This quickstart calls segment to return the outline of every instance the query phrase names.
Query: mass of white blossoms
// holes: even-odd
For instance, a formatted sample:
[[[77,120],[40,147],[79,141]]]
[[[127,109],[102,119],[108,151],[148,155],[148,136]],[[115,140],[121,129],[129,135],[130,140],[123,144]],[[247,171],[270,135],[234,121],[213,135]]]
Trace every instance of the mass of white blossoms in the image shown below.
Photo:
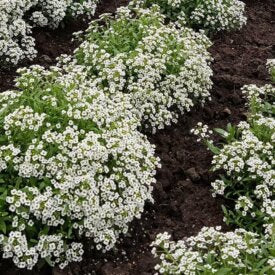
[[[177,28],[173,23],[164,25],[164,16],[160,14],[158,7],[154,6],[150,9],[132,9],[125,7],[118,9],[115,19],[107,14],[103,15],[100,21],[93,21],[87,31],[84,41],[76,51],[74,58],[64,57],[60,63],[67,67],[72,67],[76,65],[82,65],[87,73],[90,81],[94,82],[108,94],[112,96],[118,92],[130,95],[131,102],[134,107],[133,112],[142,119],[143,125],[154,132],[158,129],[177,121],[179,113],[189,111],[194,104],[198,102],[202,104],[210,98],[211,81],[212,71],[209,65],[211,57],[207,50],[211,43],[203,33],[197,33],[187,27]]]
[[[32,13],[30,20],[34,22],[37,26],[43,26],[47,25],[52,28],[56,28],[68,13],[69,14],[74,17],[81,15],[86,15],[90,18],[94,15],[98,0],[61,0],[63,1],[57,0],[33,0],[34,4],[33,9],[36,11]]]
[[[0,195],[0,245],[4,258],[11,258],[17,267],[32,269],[39,259],[45,259],[53,265],[57,264],[63,269],[69,262],[82,260],[83,248],[80,239],[84,237],[91,239],[98,250],[108,250],[112,248],[121,233],[126,233],[130,222],[141,215],[146,201],[152,201],[152,185],[158,161],[154,154],[154,146],[149,143],[145,136],[137,131],[138,121],[131,111],[131,107],[127,95],[117,92],[110,97],[94,83],[85,81],[86,76],[82,66],[77,66],[65,75],[61,69],[56,67],[46,70],[39,66],[19,70],[21,75],[17,80],[18,90],[0,93],[0,132],[0,180],[1,184]]]
[[[32,59],[37,53],[34,47],[35,43],[34,39],[31,35],[31,26],[27,23],[23,17],[27,11],[31,8],[33,4],[33,0],[0,0],[0,61],[9,64],[17,64],[20,60],[25,58]]]
[[[217,274],[261,274],[264,270],[263,274],[270,275],[275,273],[274,257],[265,252],[275,248],[275,238],[263,239],[258,235],[247,231],[243,229],[238,229],[232,232],[222,233],[219,228],[205,227],[195,236],[191,237],[184,240],[176,242],[170,240],[171,236],[167,232],[157,235],[156,239],[152,244],[153,247],[152,252],[154,256],[160,258],[160,264],[156,265],[155,267],[159,274],[173,275],[178,274],[182,275]]]
[[[250,111],[250,115],[247,122],[243,121],[234,129],[232,136],[232,131],[228,131],[218,130],[228,142],[221,148],[215,148],[215,154],[212,162],[214,171],[224,171],[226,175],[212,183],[213,191],[213,196],[222,195],[235,202],[234,210],[228,209],[225,212],[225,219],[228,224],[235,224],[249,230],[254,230],[260,233],[266,232],[268,235],[275,223],[275,154],[274,150],[275,138],[275,129],[274,106],[275,88],[270,84],[260,87],[252,84],[244,86],[242,90],[247,98]],[[208,128],[200,123],[193,132],[204,140],[209,138]]]
[[[247,19],[245,16],[245,5],[242,1],[236,0],[196,0],[198,1],[190,0],[133,0],[132,4],[145,7],[149,7],[153,4],[158,4],[161,8],[162,13],[166,15],[170,20],[177,21],[181,24],[187,25],[196,28],[202,28],[211,32],[215,32],[223,30],[232,30],[239,29],[246,24]]]
[[[48,26],[52,28],[56,28],[67,14],[74,17],[85,14],[90,17],[94,14],[98,0],[87,0],[83,1],[79,0],[0,0],[0,60],[5,64],[15,64],[24,59],[33,59],[37,53],[35,49],[35,42],[32,36],[32,29],[35,25],[41,27]]]

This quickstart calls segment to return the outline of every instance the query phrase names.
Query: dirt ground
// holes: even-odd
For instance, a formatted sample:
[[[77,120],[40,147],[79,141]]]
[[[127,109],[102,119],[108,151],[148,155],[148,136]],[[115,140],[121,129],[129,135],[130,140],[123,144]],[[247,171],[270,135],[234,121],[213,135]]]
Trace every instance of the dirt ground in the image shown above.
[[[225,230],[227,229],[223,222],[223,215],[221,209],[222,199],[213,199],[210,193],[210,183],[218,176],[210,172],[212,154],[202,145],[197,142],[195,137],[190,134],[190,131],[200,120],[212,127],[225,127],[229,122],[235,124],[242,120],[246,119],[245,101],[242,97],[240,89],[243,85],[252,83],[261,85],[270,82],[265,67],[266,60],[275,57],[275,2],[271,0],[246,0],[247,8],[248,23],[241,31],[219,34],[214,37],[211,52],[214,58],[213,67],[214,73],[213,82],[212,101],[201,107],[197,106],[189,113],[182,116],[179,123],[148,137],[156,146],[157,155],[161,158],[162,168],[158,171],[154,194],[155,203],[146,206],[146,211],[140,220],[134,221],[128,236],[121,239],[116,250],[103,254],[90,250],[88,242],[83,262],[76,264],[72,264],[64,271],[47,268],[30,272],[19,271],[6,262],[0,263],[0,274],[40,274],[69,275],[88,274],[111,275],[145,275],[154,274],[154,266],[156,262],[150,252],[150,244],[154,239],[157,233],[168,231],[172,236],[176,240],[195,234],[204,226],[211,226],[222,225]],[[35,34],[38,42],[39,55],[35,64],[49,65],[54,64],[54,58],[63,53],[71,53],[76,45],[70,42],[71,32],[84,28],[85,24],[77,22],[57,32],[46,30],[36,30]],[[0,72],[0,90],[11,88],[15,74],[15,69]],[[97,13],[114,11],[117,6],[128,2],[116,0],[103,1]],[[45,55],[50,58],[51,62],[45,62]]]

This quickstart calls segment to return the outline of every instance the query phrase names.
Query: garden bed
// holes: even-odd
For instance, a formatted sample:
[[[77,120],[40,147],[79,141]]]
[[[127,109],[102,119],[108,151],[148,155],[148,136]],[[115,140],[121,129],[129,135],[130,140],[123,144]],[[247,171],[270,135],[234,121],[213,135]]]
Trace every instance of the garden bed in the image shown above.
[[[271,0],[263,1],[245,1],[247,5],[248,24],[240,31],[227,34],[220,34],[215,37],[211,53],[214,58],[213,66],[214,74],[214,88],[212,92],[212,101],[203,108],[196,107],[182,118],[178,124],[167,128],[150,137],[150,141],[156,145],[156,151],[162,162],[162,168],[158,171],[154,194],[155,205],[148,205],[142,219],[133,223],[129,237],[122,240],[118,247],[118,251],[100,255],[96,252],[88,250],[82,263],[72,264],[66,269],[62,271],[55,269],[53,274],[99,274],[112,275],[141,274],[146,275],[154,273],[154,266],[156,262],[150,251],[150,244],[158,233],[166,231],[172,234],[174,241],[195,234],[204,226],[222,225],[226,231],[226,227],[223,223],[223,214],[220,206],[222,202],[211,197],[210,190],[210,183],[216,177],[209,172],[212,156],[203,145],[197,143],[196,137],[190,134],[190,130],[200,121],[207,123],[210,127],[224,127],[229,122],[234,124],[246,118],[245,102],[241,95],[240,89],[243,85],[252,83],[261,85],[269,82],[269,78],[265,67],[266,59],[274,57],[275,53],[274,45],[275,41],[273,14],[275,10],[275,3]],[[54,63],[54,58],[63,53],[71,53],[76,45],[70,42],[71,32],[85,28],[85,24],[75,23],[64,30],[50,32],[43,30],[37,30],[36,35],[39,51],[39,55],[34,63],[48,66]],[[0,90],[3,91],[12,87],[12,80],[15,76],[15,69],[0,72]],[[113,11],[122,1],[110,1],[104,1],[98,12]],[[25,274],[25,271],[17,271],[6,263],[0,265],[1,274]],[[50,274],[51,270],[47,268],[42,271],[33,270],[31,274]],[[45,55],[50,58],[46,63]],[[45,47],[45,41],[50,44]]]
[[[132,274],[153,274],[155,262],[151,254],[149,246],[157,233],[168,231],[175,240],[196,234],[204,226],[223,225],[223,214],[218,200],[211,197],[210,190],[210,183],[214,178],[213,174],[209,173],[212,157],[211,152],[207,151],[205,146],[196,142],[196,137],[190,134],[190,130],[200,121],[206,123],[211,127],[225,127],[229,122],[235,124],[246,118],[245,102],[242,97],[240,89],[243,85],[252,83],[261,85],[270,82],[268,73],[265,64],[267,59],[274,57],[275,53],[274,43],[275,39],[274,28],[274,22],[272,22],[272,10],[274,13],[275,5],[271,0],[265,1],[245,1],[247,5],[248,24],[240,31],[227,34],[218,34],[214,39],[214,44],[211,49],[212,56],[216,59],[213,64],[214,76],[214,88],[212,92],[212,102],[201,108],[196,107],[182,118],[179,123],[160,132],[149,138],[157,147],[157,155],[161,158],[162,168],[158,173],[154,196],[155,204],[147,207],[147,211],[142,220],[142,224],[138,221],[133,227],[132,236],[124,241],[120,248],[124,249],[129,260],[120,260],[116,263],[113,262],[114,257],[106,255],[107,263],[101,260],[96,265],[97,274]],[[95,268],[88,264],[91,258],[86,258],[86,264],[81,265],[85,272],[90,272]]]

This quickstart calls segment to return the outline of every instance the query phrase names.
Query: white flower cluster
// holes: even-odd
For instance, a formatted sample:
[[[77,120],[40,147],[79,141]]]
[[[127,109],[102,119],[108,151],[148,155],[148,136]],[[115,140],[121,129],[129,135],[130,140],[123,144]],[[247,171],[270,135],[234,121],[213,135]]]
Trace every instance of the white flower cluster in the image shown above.
[[[72,261],[80,261],[83,253],[82,243],[76,241],[81,236],[91,238],[98,249],[108,250],[113,247],[120,233],[127,233],[129,222],[141,215],[146,201],[152,201],[152,185],[158,161],[154,154],[154,146],[147,141],[146,137],[137,131],[138,119],[132,114],[128,96],[118,92],[110,97],[94,83],[84,81],[87,77],[82,66],[75,66],[70,73],[64,74],[60,68],[54,67],[47,71],[38,65],[30,68],[20,70],[21,75],[17,80],[18,91],[10,91],[0,94],[1,110],[0,168],[1,188],[6,204],[0,208],[0,216],[4,215],[5,228],[0,223],[0,243],[4,252],[3,257],[12,259],[17,267],[32,269],[40,258],[46,259],[53,265],[57,264],[62,268]]]
[[[267,67],[269,71],[270,74],[271,72],[272,71],[270,70],[275,69],[275,59],[268,59],[267,62]]]
[[[14,0],[0,0],[0,61],[4,62],[4,64],[15,64],[24,59],[33,59],[37,53],[35,49],[35,41],[32,36],[32,26],[38,26],[42,27],[47,26],[54,28],[57,27],[66,15],[69,14],[74,17],[81,15],[86,14],[90,17],[94,15],[96,6],[98,0],[87,0],[83,1],[75,0]]]
[[[271,76],[272,81],[275,82],[275,59],[271,59],[267,60],[267,67],[269,72]]]
[[[195,135],[198,136],[197,142],[201,142],[200,141],[209,139],[213,132],[214,131],[210,130],[208,125],[203,125],[203,123],[199,121],[195,128],[191,129],[191,131],[190,132]]]
[[[250,272],[258,274],[256,270],[261,271],[265,268],[265,274],[273,274],[274,268],[274,258],[266,257],[265,249],[274,247],[274,241],[261,239],[257,234],[249,232],[243,229],[238,229],[232,232],[224,233],[220,232],[220,228],[204,227],[196,236],[190,237],[185,240],[176,242],[170,240],[171,236],[167,233],[157,235],[156,239],[152,244],[153,248],[151,253],[162,261],[155,267],[158,273],[170,275],[179,274],[189,275],[202,274],[250,274]]]
[[[242,1],[236,0],[200,0],[198,1],[182,0],[132,0],[135,5],[150,7],[152,4],[156,4],[160,6],[163,13],[170,19],[174,21],[178,20],[192,27],[197,28],[202,28],[210,31],[215,32],[223,30],[230,30],[239,29],[246,24],[247,19],[244,14],[245,12],[245,5]]]
[[[0,61],[9,64],[17,64],[20,60],[25,58],[32,59],[36,55],[35,44],[34,38],[31,35],[31,27],[23,18],[26,12],[31,8],[33,4],[33,0],[0,0]]]
[[[81,261],[84,252],[82,243],[76,243],[66,244],[62,238],[62,234],[52,235],[41,235],[39,238],[38,243],[36,247],[29,247],[28,242],[26,236],[20,231],[11,231],[8,237],[4,237],[3,235],[0,235],[0,244],[3,245],[3,258],[12,258],[14,263],[17,267],[22,268],[32,269],[36,264],[40,256],[42,258],[47,258],[49,262],[53,265],[58,262],[63,269],[69,262],[77,261]]]
[[[224,195],[224,193],[226,186],[223,180],[218,180],[219,179],[215,180],[215,181],[211,183],[211,185],[213,189],[213,191],[212,196],[215,197],[217,196],[215,195]]]
[[[260,105],[264,103],[266,96],[271,95],[275,93],[273,85],[269,84],[259,87],[258,86],[254,84],[249,84],[251,85],[247,85],[243,86],[242,91],[242,93],[246,96],[249,105],[254,104]]]
[[[98,0],[83,0],[85,1],[77,0],[36,0],[33,2],[36,2],[34,6],[35,12],[31,15],[30,19],[35,25],[43,27],[47,25],[52,28],[56,28],[68,13],[74,17],[85,14],[91,17],[95,12],[96,7]]]
[[[76,51],[73,59],[62,57],[66,67],[72,67],[76,65],[83,65],[89,76],[90,81],[97,82],[99,87],[103,87],[104,91],[112,96],[119,91],[130,95],[131,102],[134,107],[134,111],[143,121],[143,125],[154,132],[158,129],[177,121],[178,114],[189,110],[197,102],[204,103],[210,96],[212,70],[209,65],[211,58],[207,50],[211,43],[205,35],[183,27],[179,29],[174,24],[164,25],[164,16],[159,13],[158,6],[151,9],[135,9],[134,14],[130,8],[119,8],[115,19],[107,15],[102,16],[105,24],[93,22],[87,31],[86,39]]]
[[[214,30],[214,31],[229,30],[239,29],[243,27],[246,23],[247,19],[244,15],[245,9],[245,5],[242,1],[236,0],[224,0],[220,1],[214,0],[202,0],[199,4],[192,12],[190,19],[197,25],[207,29]]]

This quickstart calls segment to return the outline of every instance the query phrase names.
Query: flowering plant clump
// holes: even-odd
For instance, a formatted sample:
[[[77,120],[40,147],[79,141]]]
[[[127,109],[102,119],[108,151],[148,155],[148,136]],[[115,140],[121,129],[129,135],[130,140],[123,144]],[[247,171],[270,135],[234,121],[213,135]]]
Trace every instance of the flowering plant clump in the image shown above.
[[[212,73],[209,64],[211,57],[207,50],[211,44],[208,38],[201,33],[197,33],[187,28],[178,29],[174,24],[164,25],[164,16],[159,13],[158,7],[154,5],[153,9],[140,9],[120,8],[114,18],[107,14],[103,15],[100,21],[93,21],[87,31],[84,42],[75,52],[75,57],[72,61],[64,57],[62,62],[68,66],[83,65],[88,74],[91,81],[96,81],[99,87],[111,95],[120,92],[130,94],[135,113],[143,120],[145,127],[149,127],[154,131],[177,121],[179,112],[189,111],[196,102],[205,102],[210,96],[209,91],[212,85],[211,77]]]
[[[275,164],[274,153],[275,131],[274,102],[275,88],[271,85],[266,85],[262,87],[258,87],[255,85],[248,85],[243,87],[243,92],[248,99],[250,112],[250,116],[247,122],[241,121],[237,127],[228,126],[228,130],[226,131],[220,129],[216,130],[224,137],[227,142],[222,148],[215,147],[213,144],[207,141],[209,147],[215,154],[212,162],[214,171],[221,170],[225,171],[225,175],[220,179],[212,183],[213,191],[213,196],[220,195],[226,196],[229,205],[224,207],[225,219],[228,224],[234,224],[251,231],[263,233],[265,228],[266,233],[270,233],[275,221],[275,202],[274,198],[275,192]],[[204,128],[200,124],[198,128],[193,132],[204,139],[205,133],[200,129]],[[234,210],[229,206],[234,204]]]
[[[245,10],[245,5],[242,1],[236,0],[196,0],[198,1],[190,0],[133,0],[132,4],[142,6],[149,7],[153,4],[158,4],[161,8],[161,12],[172,21],[178,21],[178,23],[186,25],[198,29],[200,28],[205,29],[211,32],[215,32],[223,30],[232,30],[239,29],[246,23],[247,19],[244,14]]]
[[[275,268],[274,256],[275,242],[274,238],[264,239],[258,235],[247,231],[243,229],[238,229],[232,232],[222,233],[219,228],[211,228],[204,227],[197,235],[178,242],[171,241],[168,233],[158,234],[156,239],[152,244],[153,248],[152,252],[154,256],[159,258],[161,262],[155,267],[158,273],[167,275],[182,274],[189,275],[194,274],[217,274],[215,275],[224,274],[264,274],[269,275],[274,274]]]
[[[31,35],[31,27],[23,18],[26,12],[31,8],[33,4],[33,0],[18,0],[14,1],[6,0],[0,0],[0,62],[6,64],[17,64],[20,60],[25,58],[32,59],[37,53],[34,47],[35,44],[34,39]]]
[[[81,15],[88,15],[89,19],[93,15],[94,15],[96,7],[98,0],[61,0],[63,1],[57,0],[37,0],[33,1],[35,4],[33,7],[34,12],[32,14],[30,19],[35,23],[35,25],[41,26],[45,26],[47,25],[52,28],[56,28],[64,18],[65,16],[69,14],[74,17]]]
[[[84,14],[88,15],[90,17],[94,15],[96,6],[98,0],[28,0],[0,0],[0,61],[5,64],[16,64],[25,58],[30,60],[34,58],[37,53],[35,49],[35,41],[32,35],[32,26],[38,26],[42,27],[47,26],[53,28],[57,27],[67,14],[74,17]]]
[[[29,69],[20,69],[21,76],[17,80],[18,91],[8,91],[0,94],[0,205],[0,244],[4,258],[11,258],[17,267],[32,269],[39,259],[43,259],[52,265],[58,264],[62,268],[72,261],[81,261],[83,250],[80,238],[84,237],[91,238],[97,249],[107,250],[113,247],[120,233],[127,233],[127,224],[135,218],[139,218],[146,201],[152,201],[152,185],[158,160],[154,155],[154,146],[147,141],[146,137],[137,131],[138,120],[130,113],[131,107],[126,95],[116,93],[110,98],[94,84],[85,82],[85,73],[80,67],[76,67],[66,75],[56,66],[47,71],[38,66],[34,66]]]

